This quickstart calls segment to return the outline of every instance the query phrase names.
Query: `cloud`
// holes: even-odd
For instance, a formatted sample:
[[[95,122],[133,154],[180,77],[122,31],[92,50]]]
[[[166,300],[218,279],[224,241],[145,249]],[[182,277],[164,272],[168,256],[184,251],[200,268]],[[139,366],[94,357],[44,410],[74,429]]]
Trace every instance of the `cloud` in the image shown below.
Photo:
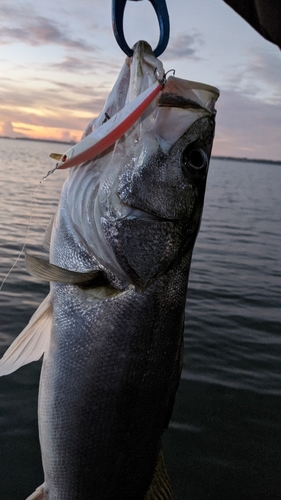
[[[102,88],[100,84],[96,90],[93,86],[79,85],[72,85],[65,82],[54,82],[56,88],[50,90],[50,92],[56,100],[59,96],[60,108],[68,110],[83,111],[95,114],[100,113],[109,94],[109,91],[107,87]],[[68,98],[63,91],[71,92],[72,96],[68,94]]]
[[[0,81],[0,91],[2,98],[0,104],[0,114],[2,122],[11,122],[24,123],[27,125],[60,128],[68,130],[79,130],[83,131],[89,121],[100,113],[108,96],[109,90],[100,85],[95,89],[92,85],[74,84],[65,82],[45,81],[38,77],[38,85],[36,80],[32,81],[34,87],[30,88],[30,83],[24,81],[18,82]],[[3,134],[11,136],[9,128],[9,133]]]
[[[2,126],[2,136],[11,137],[9,138],[21,137],[25,137],[25,134],[24,134],[17,132],[14,131],[14,128],[11,122],[7,121],[6,120]]]
[[[49,64],[48,67],[49,69],[54,70],[61,72],[77,72],[97,74],[101,72],[104,74],[106,69],[108,74],[112,75],[119,74],[120,70],[120,64],[116,64],[114,60],[105,61],[96,57],[92,57],[88,55],[83,57],[70,56],[66,56],[63,61],[56,63]]]
[[[166,59],[171,59],[175,60],[190,58],[197,60],[201,59],[197,54],[199,51],[199,47],[201,47],[203,43],[201,35],[197,33],[193,35],[183,34],[178,35],[177,37],[171,38],[169,45],[164,54]]]
[[[251,62],[248,64],[247,71],[257,81],[265,84],[275,88],[281,99],[281,88],[280,84],[281,70],[281,61],[280,50],[278,54],[262,52],[257,54],[253,50],[252,55]]]
[[[2,130],[2,134],[9,137],[13,137],[14,132],[13,127],[11,122],[7,121],[3,123]]]
[[[234,91],[238,91],[246,95],[258,98],[262,101],[267,101],[270,103],[276,103],[281,102],[281,88],[280,84],[281,66],[281,52],[276,50],[276,53],[264,51],[258,53],[254,50],[248,50],[248,59],[244,65],[239,67],[232,67],[225,80],[226,87]]]
[[[222,92],[217,104],[217,130],[214,150],[214,154],[228,155],[237,156],[247,156],[250,158],[257,158],[281,160],[281,132],[280,127],[281,103],[277,104],[272,104],[244,94],[238,91],[228,90]]]
[[[12,43],[23,43],[31,46],[35,46],[51,44],[57,44],[69,49],[76,49],[84,51],[93,51],[94,47],[90,45],[82,39],[70,36],[67,29],[61,24],[43,16],[37,15],[35,11],[31,12],[30,9],[25,8],[21,9],[5,6],[0,6],[0,19],[2,19],[0,27],[0,44],[4,45]]]
[[[60,140],[67,142],[76,141],[76,137],[75,135],[71,135],[69,131],[67,130],[63,130],[61,133]]]
[[[45,89],[41,87],[44,81],[38,77],[38,86],[35,80],[36,91],[32,91],[28,85],[24,86],[22,82],[0,82],[2,101],[0,105],[0,112],[1,120],[5,122],[2,134],[14,137],[21,135],[14,131],[13,124],[16,122],[25,124],[24,132],[29,136],[28,127],[44,127],[49,130],[61,130],[60,135],[65,140],[74,138],[74,131],[83,131],[90,120],[101,112],[109,90],[99,85],[97,89],[88,84],[76,84],[63,81],[47,81]],[[281,135],[280,126],[281,104],[272,104],[237,90],[223,90],[217,104],[218,113],[216,134],[213,153],[221,155],[246,156],[250,158],[281,159]]]
[[[77,57],[71,56],[67,56],[63,61],[49,65],[49,69],[54,69],[60,71],[64,71],[71,72],[75,71],[84,72],[88,72],[92,70],[91,64],[88,58],[82,59]]]

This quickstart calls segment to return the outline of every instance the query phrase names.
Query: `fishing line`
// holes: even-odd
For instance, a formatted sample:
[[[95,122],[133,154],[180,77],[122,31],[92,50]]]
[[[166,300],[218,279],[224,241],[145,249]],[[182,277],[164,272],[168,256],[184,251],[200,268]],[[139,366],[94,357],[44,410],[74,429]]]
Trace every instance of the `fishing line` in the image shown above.
[[[30,202],[30,211],[28,225],[25,238],[24,243],[16,259],[6,275],[4,277],[1,283],[0,288],[0,293],[6,281],[17,264],[21,257],[26,247],[28,239],[30,233],[30,229],[32,224],[32,219],[33,213],[32,213],[34,198],[36,193],[42,184],[43,180],[44,181],[52,174],[58,169],[58,163],[53,169],[48,171],[48,172],[40,181],[34,190],[31,197]]]

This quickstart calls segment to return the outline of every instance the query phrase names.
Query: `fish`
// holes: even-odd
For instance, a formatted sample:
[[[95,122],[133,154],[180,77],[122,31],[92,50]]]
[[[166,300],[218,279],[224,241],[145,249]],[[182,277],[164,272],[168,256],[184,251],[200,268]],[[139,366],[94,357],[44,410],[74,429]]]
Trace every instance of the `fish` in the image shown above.
[[[208,170],[215,129],[215,103],[220,93],[216,87],[171,76],[166,77],[162,62],[155,57],[150,46],[143,40],[134,45],[134,55],[126,60],[100,115],[87,126],[81,142],[97,132],[104,124],[142,94],[162,81],[161,89],[126,132],[96,156],[71,167],[63,188],[56,212],[46,231],[44,246],[50,253],[44,258],[26,252],[26,267],[36,278],[50,282],[50,292],[35,313],[26,327],[7,350],[0,362],[0,375],[7,375],[27,363],[43,358],[39,390],[38,411],[39,433],[45,482],[30,496],[28,500],[172,500],[174,495],[162,453],[162,438],[169,424],[181,375],[183,356],[183,327],[188,278],[192,254],[202,215]]]

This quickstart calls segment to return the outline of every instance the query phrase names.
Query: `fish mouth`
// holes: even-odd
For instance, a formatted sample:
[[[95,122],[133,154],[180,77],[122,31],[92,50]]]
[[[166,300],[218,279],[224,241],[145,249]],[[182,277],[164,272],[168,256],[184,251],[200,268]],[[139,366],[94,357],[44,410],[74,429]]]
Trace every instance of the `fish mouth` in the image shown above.
[[[122,216],[116,218],[116,221],[129,220],[137,219],[138,220],[148,221],[167,222],[177,222],[178,220],[179,219],[171,218],[165,218],[142,209],[138,209],[128,205],[122,203]]]

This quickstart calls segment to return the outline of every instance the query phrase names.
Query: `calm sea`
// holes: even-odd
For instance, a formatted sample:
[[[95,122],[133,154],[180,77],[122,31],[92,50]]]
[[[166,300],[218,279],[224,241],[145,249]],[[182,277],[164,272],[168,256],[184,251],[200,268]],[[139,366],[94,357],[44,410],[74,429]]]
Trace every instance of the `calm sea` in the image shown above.
[[[164,448],[166,460],[178,500],[281,500],[281,311],[280,221],[281,207],[281,166],[269,164],[211,160],[202,225],[193,256],[186,307],[185,336],[185,358],[182,379],[170,427],[165,438]],[[25,240],[31,211],[32,215],[27,248],[40,251],[44,230],[55,209],[66,172],[57,172],[41,183],[34,196],[31,209],[31,197],[40,180],[54,165],[48,157],[50,152],[63,153],[68,147],[64,145],[0,139],[0,276],[4,276],[16,258]],[[39,362],[28,365],[11,375],[0,379],[0,500],[24,500],[43,480],[37,429],[37,398],[40,367]],[[36,308],[48,292],[48,287],[27,276],[22,258],[5,284],[0,295],[0,355],[26,324]]]

